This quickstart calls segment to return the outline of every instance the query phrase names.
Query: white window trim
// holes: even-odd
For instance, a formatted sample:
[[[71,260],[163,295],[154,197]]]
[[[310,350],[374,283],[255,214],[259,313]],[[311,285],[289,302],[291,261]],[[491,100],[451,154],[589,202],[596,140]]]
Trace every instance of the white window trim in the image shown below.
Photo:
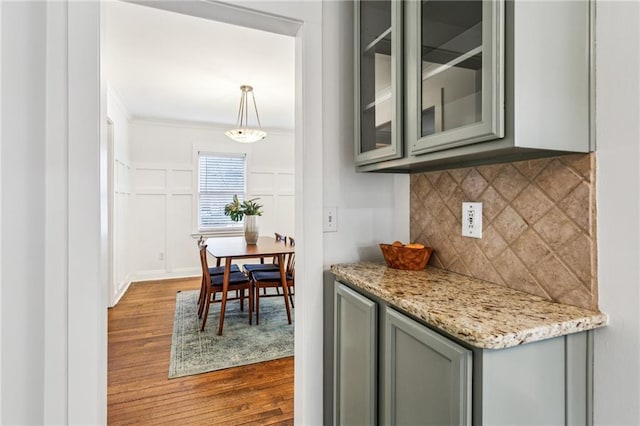
[[[195,198],[192,204],[192,238],[197,239],[201,237],[219,237],[244,236],[244,226],[240,222],[237,226],[214,229],[199,229],[199,158],[200,154],[212,155],[245,157],[245,196],[248,192],[247,186],[248,180],[248,175],[249,153],[245,151],[230,151],[206,149],[193,145],[193,168],[192,181],[193,193]]]

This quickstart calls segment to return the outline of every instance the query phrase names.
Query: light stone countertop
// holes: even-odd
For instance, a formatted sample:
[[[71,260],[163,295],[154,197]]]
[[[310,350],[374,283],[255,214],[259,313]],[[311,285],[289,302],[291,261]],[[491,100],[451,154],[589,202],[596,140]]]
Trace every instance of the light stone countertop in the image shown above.
[[[543,298],[495,284],[432,267],[419,271],[409,271],[393,269],[379,263],[361,262],[331,265],[331,270],[339,280],[349,283],[370,293],[460,340],[478,348],[497,349],[510,347],[605,326],[608,322],[608,316],[603,313],[549,301]]]

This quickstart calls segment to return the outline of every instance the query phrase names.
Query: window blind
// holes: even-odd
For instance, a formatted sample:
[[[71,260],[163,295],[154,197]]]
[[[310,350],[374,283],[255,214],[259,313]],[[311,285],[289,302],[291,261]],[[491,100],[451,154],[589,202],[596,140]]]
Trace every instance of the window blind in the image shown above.
[[[233,222],[229,217],[224,215],[224,206],[232,201],[234,195],[237,194],[240,201],[244,201],[246,192],[245,159],[245,154],[221,154],[199,153],[198,192],[198,225],[200,230],[209,230],[242,226],[241,223]]]

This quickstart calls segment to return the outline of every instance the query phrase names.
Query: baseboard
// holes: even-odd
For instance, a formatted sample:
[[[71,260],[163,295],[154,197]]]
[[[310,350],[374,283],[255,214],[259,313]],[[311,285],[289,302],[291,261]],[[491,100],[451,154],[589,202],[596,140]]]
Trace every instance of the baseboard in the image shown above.
[[[181,278],[187,278],[200,276],[201,272],[200,268],[180,268],[170,272],[162,270],[140,271],[133,275],[132,282],[146,281],[159,280]]]
[[[118,290],[109,307],[111,308],[117,305],[120,300],[124,294],[125,294],[132,282],[130,275],[127,275],[123,281],[118,287]]]
[[[170,272],[159,270],[143,271],[128,275],[119,286],[118,292],[112,300],[112,303],[108,306],[111,308],[117,305],[130,286],[133,282],[148,281],[172,279],[197,277],[201,275],[201,272],[199,268],[182,268]]]

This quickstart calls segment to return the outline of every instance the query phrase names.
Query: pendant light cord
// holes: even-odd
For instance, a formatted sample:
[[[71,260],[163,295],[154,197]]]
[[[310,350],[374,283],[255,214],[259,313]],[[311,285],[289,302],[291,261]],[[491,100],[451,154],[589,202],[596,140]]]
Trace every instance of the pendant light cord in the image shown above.
[[[253,99],[254,107],[256,115],[258,126],[261,130],[262,129],[260,121],[259,116],[255,99],[255,96],[253,91],[251,91],[252,99]]]

